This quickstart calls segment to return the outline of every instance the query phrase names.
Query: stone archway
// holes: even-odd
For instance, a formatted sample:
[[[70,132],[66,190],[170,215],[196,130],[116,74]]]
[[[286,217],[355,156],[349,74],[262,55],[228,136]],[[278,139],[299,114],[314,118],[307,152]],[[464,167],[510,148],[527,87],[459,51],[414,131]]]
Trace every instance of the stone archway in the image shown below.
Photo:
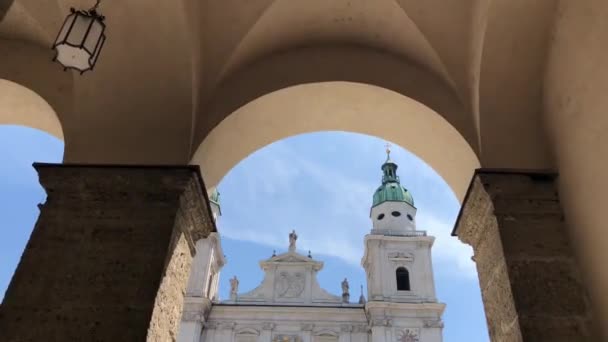
[[[490,335],[493,340],[535,340],[564,336],[573,341],[593,335],[593,325],[586,293],[567,238],[566,225],[559,218],[562,212],[556,190],[555,175],[544,172],[526,172],[515,170],[481,170],[478,157],[467,140],[439,113],[412,99],[388,89],[361,83],[333,81],[295,85],[271,92],[256,98],[235,110],[217,125],[206,137],[195,151],[191,163],[199,165],[209,188],[213,188],[232,167],[253,152],[273,142],[293,135],[317,131],[338,130],[368,134],[386,139],[408,149],[426,162],[442,176],[463,205],[454,233],[464,242],[472,246],[474,250]],[[551,328],[558,322],[570,320],[574,317],[583,317],[579,321],[559,328]],[[557,284],[548,292],[538,292],[546,282]],[[534,292],[534,298],[548,306],[540,307],[530,300],[529,291]],[[561,280],[560,271],[569,272],[568,282]],[[547,255],[557,258],[537,261]],[[520,240],[522,235],[529,236],[529,241]],[[547,236],[554,236],[556,241],[548,241]],[[560,307],[567,307],[569,311],[560,311]],[[553,245],[545,249],[544,244]]]
[[[64,139],[63,129],[55,111],[48,102],[35,92],[14,82],[0,78],[0,125],[19,125],[33,128],[44,131],[62,140]]]
[[[261,96],[236,110],[212,130],[196,150],[190,163],[200,165],[207,187],[215,187],[226,173],[240,161],[255,151],[275,141],[294,135],[318,131],[340,130],[381,137],[407,148],[434,168],[448,183],[459,200],[463,199],[468,183],[473,172],[480,165],[476,155],[465,139],[442,116],[423,104],[390,90],[366,84],[340,81],[303,84],[286,88]]]

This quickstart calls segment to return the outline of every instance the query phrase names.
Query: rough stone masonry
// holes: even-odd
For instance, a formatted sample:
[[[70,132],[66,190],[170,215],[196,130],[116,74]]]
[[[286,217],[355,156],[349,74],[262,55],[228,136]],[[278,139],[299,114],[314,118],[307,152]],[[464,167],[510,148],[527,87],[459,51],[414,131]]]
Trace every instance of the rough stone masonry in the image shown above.
[[[183,298],[194,251],[194,242],[215,230],[203,183],[197,167],[72,165],[34,164],[41,182],[47,193],[46,203],[40,205],[40,215],[0,308],[0,340],[5,342],[40,341],[170,341],[176,339],[183,303]]]
[[[556,174],[533,172],[533,173],[478,169],[471,184],[455,229],[459,239],[473,247],[491,341],[520,342],[598,341],[593,324],[590,302],[571,245],[557,191]]]

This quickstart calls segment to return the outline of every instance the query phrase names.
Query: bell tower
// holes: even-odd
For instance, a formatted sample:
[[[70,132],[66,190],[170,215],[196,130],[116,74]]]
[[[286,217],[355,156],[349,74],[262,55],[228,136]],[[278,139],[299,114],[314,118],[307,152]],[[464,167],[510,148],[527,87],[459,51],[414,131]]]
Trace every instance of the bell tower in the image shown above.
[[[405,333],[409,336],[418,337],[420,341],[442,341],[442,325],[441,316],[446,304],[437,303],[431,257],[431,249],[435,238],[427,235],[425,231],[417,230],[415,217],[417,211],[411,193],[401,185],[397,170],[398,166],[390,157],[390,150],[387,145],[387,157],[381,168],[383,173],[381,183],[374,193],[370,215],[372,222],[372,230],[364,238],[365,250],[362,261],[367,277],[368,299],[366,310],[372,326],[372,342],[393,341]]]
[[[387,144],[386,152],[387,156],[386,160],[381,167],[383,174],[381,184],[374,193],[372,206],[370,212],[370,216],[373,223],[373,228],[372,233],[389,235],[402,233],[416,230],[416,225],[415,221],[416,211],[413,198],[410,192],[400,184],[400,180],[397,171],[398,165],[391,160],[389,145]]]

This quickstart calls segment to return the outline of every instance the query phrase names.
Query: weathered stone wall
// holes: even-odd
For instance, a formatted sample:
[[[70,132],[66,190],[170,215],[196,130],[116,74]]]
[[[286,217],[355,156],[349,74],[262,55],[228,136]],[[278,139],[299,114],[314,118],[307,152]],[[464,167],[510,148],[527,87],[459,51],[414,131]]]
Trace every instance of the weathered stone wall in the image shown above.
[[[464,242],[473,246],[491,341],[595,341],[591,312],[588,297],[571,246],[556,187],[555,175],[534,173],[485,172],[480,170],[475,175],[456,228],[457,235]]]
[[[148,330],[147,341],[156,341],[160,342],[177,340],[179,325],[181,318],[184,305],[185,287],[192,262],[192,256],[184,234],[178,234],[176,243],[172,247],[173,255],[167,267],[154,303],[154,309]]]
[[[182,300],[193,252],[192,236],[202,237],[214,229],[197,170],[189,167],[108,167],[53,165],[36,165],[41,183],[47,191],[47,201],[41,208],[40,215],[0,308],[0,341],[170,341],[176,335],[182,308]]]

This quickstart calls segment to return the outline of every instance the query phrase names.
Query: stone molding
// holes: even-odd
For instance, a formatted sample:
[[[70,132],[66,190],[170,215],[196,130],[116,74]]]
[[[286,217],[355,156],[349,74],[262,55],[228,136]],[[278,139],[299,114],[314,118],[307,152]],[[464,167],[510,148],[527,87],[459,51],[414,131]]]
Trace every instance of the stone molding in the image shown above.
[[[441,320],[427,320],[423,322],[423,326],[426,328],[444,328],[444,322]]]
[[[376,326],[391,327],[393,322],[392,323],[392,319],[382,318],[378,319],[372,319],[371,322],[371,326]]]
[[[344,324],[340,326],[340,331],[345,333],[352,332],[353,332],[354,328],[354,326],[352,325]]]
[[[275,329],[276,324],[272,322],[266,322],[262,323],[262,330],[271,330],[271,331]]]
[[[353,325],[352,328],[352,332],[355,333],[369,333],[370,329],[370,326],[368,325],[362,325],[358,324],[360,325]]]
[[[205,321],[203,325],[205,329],[217,329],[218,327],[218,323],[213,321],[211,322],[207,321],[206,323]]]
[[[234,330],[237,324],[236,322],[217,322],[216,329],[221,330]]]
[[[311,323],[305,323],[300,326],[300,330],[303,331],[312,331],[314,329],[315,325]]]
[[[186,299],[182,315],[182,321],[187,321],[204,322],[208,316],[212,305],[211,301],[205,298],[198,302],[189,302],[187,297]]]
[[[391,261],[400,262],[413,262],[415,257],[413,253],[407,252],[390,252],[388,253],[388,257]]]
[[[187,232],[191,239],[192,248],[194,249],[195,242],[201,239],[207,238],[211,232],[216,231],[215,224],[208,202],[204,204],[204,200],[207,192],[203,191],[204,185],[197,177],[193,177],[187,184],[180,198],[180,207],[186,209],[188,213],[185,218],[186,224],[184,227],[188,227],[189,232]]]
[[[204,317],[203,314],[197,311],[183,311],[182,316],[182,321],[195,322],[202,322]]]

